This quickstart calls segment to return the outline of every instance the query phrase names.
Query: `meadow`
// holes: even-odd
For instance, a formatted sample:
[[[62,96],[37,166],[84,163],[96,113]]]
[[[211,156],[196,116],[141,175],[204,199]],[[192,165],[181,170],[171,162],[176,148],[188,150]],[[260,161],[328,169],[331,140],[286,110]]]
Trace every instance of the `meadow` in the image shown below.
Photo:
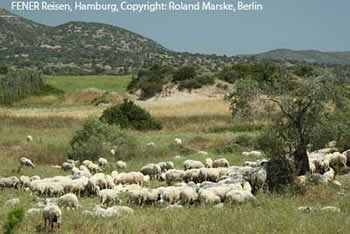
[[[60,229],[55,229],[55,233],[215,233],[345,233],[349,233],[350,221],[350,199],[347,195],[350,187],[350,177],[338,175],[338,180],[342,183],[343,187],[308,185],[305,193],[273,194],[266,192],[257,192],[257,202],[240,205],[226,205],[222,208],[199,205],[190,208],[176,209],[164,209],[150,206],[135,207],[135,215],[116,218],[96,218],[82,215],[81,210],[63,211],[62,225]],[[105,107],[90,105],[87,90],[94,90],[100,93],[109,92],[122,97],[127,97],[126,87],[131,78],[127,76],[119,77],[104,76],[100,77],[48,77],[48,83],[65,92],[60,96],[50,96],[30,97],[17,103],[12,107],[0,107],[0,176],[17,175],[18,160],[22,155],[31,158],[37,165],[36,169],[26,168],[19,174],[47,176],[70,174],[50,166],[60,164],[66,159],[66,149],[75,131],[79,129],[86,118],[100,115]],[[185,146],[191,149],[208,151],[210,158],[226,157],[232,165],[239,165],[248,159],[241,156],[241,150],[252,150],[252,148],[239,148],[231,153],[218,154],[217,150],[231,143],[239,136],[244,135],[255,136],[263,126],[269,123],[262,115],[254,123],[232,119],[228,104],[220,98],[214,98],[181,103],[161,103],[137,102],[164,125],[161,131],[130,132],[136,137],[139,144],[143,147],[149,142],[155,142],[155,147],[150,151],[144,151],[137,159],[125,160],[128,165],[127,170],[138,170],[144,165],[151,162],[173,161],[176,168],[181,168],[185,159],[205,160],[206,156],[195,153],[177,159],[173,158],[180,153],[169,146],[175,137],[181,138]],[[12,198],[19,197],[24,208],[29,209],[36,199],[22,190],[0,190],[0,205]],[[16,233],[42,233],[43,220],[40,215],[26,216]],[[342,210],[338,213],[321,212],[301,213],[296,209],[300,206],[310,206],[314,207],[335,206]],[[100,201],[96,198],[83,197],[80,201],[84,209],[91,208]],[[1,205],[0,214],[0,231],[10,207]],[[31,135],[35,140],[31,143],[26,143],[26,135]]]

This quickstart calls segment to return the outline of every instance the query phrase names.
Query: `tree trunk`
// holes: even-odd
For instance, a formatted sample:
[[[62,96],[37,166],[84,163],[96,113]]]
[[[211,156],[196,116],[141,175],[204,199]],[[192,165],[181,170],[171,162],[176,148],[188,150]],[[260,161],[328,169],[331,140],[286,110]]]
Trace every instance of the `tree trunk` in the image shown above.
[[[294,157],[295,162],[296,170],[297,175],[304,175],[308,172],[310,171],[309,163],[309,159],[307,154],[307,150],[305,145],[301,145],[299,146],[298,146],[295,152]]]

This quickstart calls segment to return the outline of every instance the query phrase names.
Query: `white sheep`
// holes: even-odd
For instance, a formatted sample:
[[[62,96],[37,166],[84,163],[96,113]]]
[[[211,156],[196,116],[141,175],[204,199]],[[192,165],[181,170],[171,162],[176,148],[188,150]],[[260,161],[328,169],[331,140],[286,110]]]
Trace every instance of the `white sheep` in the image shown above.
[[[196,183],[202,182],[200,173],[200,169],[189,169],[191,170],[187,170],[185,173],[184,181],[187,183],[191,181],[195,182]]]
[[[250,156],[257,157],[261,157],[262,155],[262,153],[258,151],[251,151],[249,152],[242,152],[242,155],[245,156],[252,157]]]
[[[98,192],[100,193],[98,194],[101,204],[109,204],[110,202],[114,203],[117,202],[118,198],[118,193],[119,195],[120,191],[116,189],[104,189]]]
[[[116,153],[115,149],[111,149],[110,152],[113,157],[117,154]]]
[[[160,199],[161,197],[160,203],[169,202],[167,203],[174,204],[180,200],[180,197],[181,189],[177,187],[171,186],[167,187],[165,187],[161,190],[160,191]]]
[[[237,190],[232,190],[228,192],[227,192],[225,196],[225,201],[227,201],[233,203],[243,203],[249,201],[255,201],[256,199],[251,192],[247,191]]]
[[[325,158],[328,159],[329,159],[330,165],[330,166],[334,167],[335,166],[340,166],[338,165],[345,167],[347,167],[347,156],[338,152],[334,152],[334,153],[326,155]]]
[[[43,215],[44,221],[44,225],[46,229],[47,223],[50,227],[51,232],[52,231],[54,227],[54,223],[57,223],[59,229],[61,223],[62,215],[62,213],[60,209],[57,205],[51,204],[49,204],[44,208],[42,213]]]
[[[98,159],[99,165],[99,167],[103,169],[105,169],[108,165],[108,160],[104,158],[100,158]]]
[[[0,177],[0,188],[13,188],[18,189],[20,185],[20,181],[17,177],[13,176],[9,176],[11,177]]]
[[[62,196],[58,199],[58,206],[64,208],[69,208],[76,209],[80,207],[79,201],[76,195],[72,193],[69,193]]]
[[[23,166],[35,168],[35,166],[33,162],[29,159],[24,157],[21,157],[20,160],[20,167],[24,167]]]
[[[180,145],[183,143],[181,139],[179,138],[175,138],[174,141],[175,144]]]
[[[31,182],[29,177],[27,176],[22,175],[21,177],[20,175],[19,181],[20,179],[20,183],[22,188],[26,188],[29,187],[30,183]]]
[[[202,162],[193,160],[188,160],[184,161],[184,169],[186,170],[193,169],[197,169],[204,168],[204,166]]]
[[[172,170],[168,170],[165,174],[165,179],[167,184],[169,185],[173,183],[174,182],[182,182],[184,180],[185,176],[186,175],[184,171],[175,169],[170,169]]]
[[[229,163],[227,159],[223,158],[220,158],[213,161],[213,168],[224,167],[229,167]]]
[[[195,189],[189,186],[185,186],[181,188],[180,197],[181,202],[184,204],[192,204],[198,200],[199,196]]]
[[[127,166],[126,162],[122,161],[121,162],[120,160],[116,162],[116,166],[120,169],[124,169],[128,167]]]
[[[206,168],[212,168],[213,166],[213,160],[210,158],[206,158],[205,160],[205,164],[204,164]]]
[[[199,193],[199,200],[204,203],[207,204],[219,204],[221,201],[220,197],[216,196],[213,191],[205,190],[204,190]]]
[[[335,171],[331,168],[329,168],[329,170],[323,174],[323,175],[327,177],[329,181],[332,181],[334,179],[335,175]]]
[[[29,134],[26,138],[26,140],[28,143],[33,142],[33,137],[30,135]]]
[[[200,171],[200,175],[201,181],[206,181],[217,182],[219,180],[220,176],[220,171],[218,169],[214,168],[201,168]]]

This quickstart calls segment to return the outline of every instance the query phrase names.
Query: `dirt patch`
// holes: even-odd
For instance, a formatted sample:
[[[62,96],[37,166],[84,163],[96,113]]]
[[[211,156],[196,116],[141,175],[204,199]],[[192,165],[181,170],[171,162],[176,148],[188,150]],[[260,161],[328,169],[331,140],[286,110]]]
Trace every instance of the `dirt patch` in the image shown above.
[[[94,88],[89,88],[83,90],[66,94],[64,98],[64,104],[72,105],[75,104],[88,104],[97,105],[101,103],[105,103],[114,104],[121,103],[122,99],[123,99],[118,93],[114,92],[108,92]]]

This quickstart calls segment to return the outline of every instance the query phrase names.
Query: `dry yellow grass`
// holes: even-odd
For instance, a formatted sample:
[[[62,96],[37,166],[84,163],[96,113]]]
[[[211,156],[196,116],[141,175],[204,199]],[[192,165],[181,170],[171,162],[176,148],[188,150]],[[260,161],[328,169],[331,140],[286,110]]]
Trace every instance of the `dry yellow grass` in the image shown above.
[[[230,116],[231,114],[229,107],[229,103],[225,102],[222,98],[207,98],[205,99],[201,98],[201,99],[189,101],[181,102],[174,100],[165,101],[157,102],[136,102],[141,106],[150,112],[152,116],[159,117],[174,117],[172,116],[180,117],[203,116],[217,115],[226,116]]]

